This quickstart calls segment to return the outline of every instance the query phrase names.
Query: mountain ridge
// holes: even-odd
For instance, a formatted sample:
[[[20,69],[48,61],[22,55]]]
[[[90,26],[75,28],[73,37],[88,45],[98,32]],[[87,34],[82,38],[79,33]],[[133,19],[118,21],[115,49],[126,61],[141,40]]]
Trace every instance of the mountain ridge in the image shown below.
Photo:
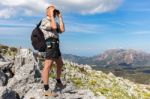
[[[63,54],[65,59],[75,62],[79,63],[80,64],[86,64],[90,65],[103,66],[101,67],[106,66],[116,65],[125,66],[139,66],[143,65],[146,66],[150,66],[150,53],[145,53],[147,52],[131,49],[126,49],[128,50],[122,49],[112,49],[108,50],[101,54],[91,57],[83,57],[75,55],[69,54]]]

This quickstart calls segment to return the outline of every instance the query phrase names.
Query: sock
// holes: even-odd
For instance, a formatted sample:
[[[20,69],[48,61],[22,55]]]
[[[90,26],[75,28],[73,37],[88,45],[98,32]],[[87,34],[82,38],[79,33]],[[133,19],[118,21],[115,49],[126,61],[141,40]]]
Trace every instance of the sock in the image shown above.
[[[44,85],[44,89],[47,91],[49,89],[49,85]]]
[[[57,81],[57,83],[62,83],[60,79],[56,79]]]

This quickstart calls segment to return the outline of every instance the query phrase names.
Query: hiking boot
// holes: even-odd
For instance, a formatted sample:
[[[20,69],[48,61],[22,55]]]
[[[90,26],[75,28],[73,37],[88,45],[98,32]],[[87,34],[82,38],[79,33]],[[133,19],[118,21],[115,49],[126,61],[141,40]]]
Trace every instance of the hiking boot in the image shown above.
[[[58,87],[62,89],[64,89],[66,86],[66,84],[58,83],[56,83],[56,87]]]
[[[57,97],[58,95],[58,94],[52,91],[47,90],[46,92],[44,89],[44,96],[48,96]]]

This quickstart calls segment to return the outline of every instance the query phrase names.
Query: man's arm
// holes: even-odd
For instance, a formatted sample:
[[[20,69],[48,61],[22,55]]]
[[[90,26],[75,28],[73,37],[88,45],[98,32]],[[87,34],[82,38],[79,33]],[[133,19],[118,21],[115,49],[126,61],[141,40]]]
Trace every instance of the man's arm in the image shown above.
[[[51,26],[52,30],[56,30],[57,28],[56,22],[54,18],[54,16],[52,16],[50,17],[51,21]]]
[[[62,16],[63,15],[59,14],[59,19],[60,29],[61,33],[65,31],[65,27]]]

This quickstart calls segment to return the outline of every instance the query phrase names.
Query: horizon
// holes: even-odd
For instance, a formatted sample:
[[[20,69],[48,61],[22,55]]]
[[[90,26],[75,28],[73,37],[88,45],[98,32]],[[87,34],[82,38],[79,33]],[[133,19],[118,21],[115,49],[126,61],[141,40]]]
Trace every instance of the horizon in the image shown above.
[[[92,1],[88,0],[76,1],[54,0],[53,2],[56,6],[62,12],[65,24],[66,30],[61,36],[60,34],[60,40],[61,52],[64,53],[80,56],[93,56],[102,53],[107,50],[112,49],[133,49],[142,51],[150,53],[150,24],[150,1],[134,0],[102,0]],[[30,39],[31,33],[33,29],[36,25],[45,15],[45,10],[48,5],[53,1],[51,0],[39,0],[39,2],[35,2],[34,0],[26,1],[22,0],[18,1],[14,0],[4,0],[0,2],[0,44],[17,47],[21,46],[25,48],[32,48]],[[91,4],[86,7],[89,3]],[[32,5],[37,5],[35,7]]]
[[[79,54],[66,53],[62,53],[62,54],[71,55],[79,57],[92,57],[103,54],[104,52],[112,50],[124,50],[129,51],[127,50],[132,50],[145,53],[150,54],[150,52],[142,51],[144,50],[131,49],[125,49],[120,48],[116,49],[107,49],[102,52],[97,53],[94,55],[86,55],[88,56],[84,55],[83,56]],[[0,45],[2,45],[12,47],[26,49],[31,49],[31,50],[36,52],[34,49],[28,48],[23,47],[19,46],[18,47],[14,46],[5,45],[0,43]]]

